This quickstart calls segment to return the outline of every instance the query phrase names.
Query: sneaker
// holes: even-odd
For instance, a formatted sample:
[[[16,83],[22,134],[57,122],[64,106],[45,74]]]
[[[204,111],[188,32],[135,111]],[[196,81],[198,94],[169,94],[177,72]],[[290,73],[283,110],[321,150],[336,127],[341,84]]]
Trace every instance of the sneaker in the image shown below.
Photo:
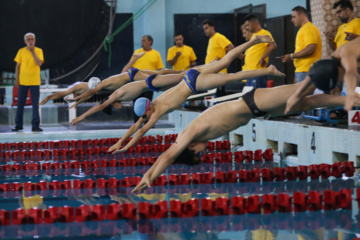
[[[35,132],[41,132],[44,130],[39,127],[32,127],[32,131]]]
[[[20,127],[16,126],[16,127],[11,129],[11,130],[16,132],[24,129],[22,128],[24,127]]]

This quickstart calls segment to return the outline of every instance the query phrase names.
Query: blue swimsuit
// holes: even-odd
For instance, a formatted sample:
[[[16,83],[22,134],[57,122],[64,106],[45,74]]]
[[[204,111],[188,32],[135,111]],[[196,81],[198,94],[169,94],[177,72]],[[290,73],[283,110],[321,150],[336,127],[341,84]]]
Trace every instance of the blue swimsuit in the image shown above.
[[[196,89],[196,85],[197,77],[201,73],[194,69],[189,69],[191,70],[188,70],[183,78],[183,79],[191,90],[195,93],[197,93]]]
[[[158,74],[155,74],[151,75],[147,78],[145,79],[148,86],[151,91],[156,91],[156,92],[160,90],[160,88],[157,88],[152,85],[153,78],[154,79],[157,75]]]
[[[135,68],[131,68],[126,72],[128,73],[130,78],[130,82],[133,82],[134,81],[134,77],[139,70],[140,69]]]

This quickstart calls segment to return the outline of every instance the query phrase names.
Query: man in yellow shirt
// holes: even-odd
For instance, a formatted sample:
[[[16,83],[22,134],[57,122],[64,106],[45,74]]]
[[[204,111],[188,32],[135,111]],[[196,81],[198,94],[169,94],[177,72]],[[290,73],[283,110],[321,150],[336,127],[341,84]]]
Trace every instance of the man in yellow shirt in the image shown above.
[[[247,49],[245,56],[245,62],[246,70],[252,70],[263,69],[267,67],[268,63],[268,58],[271,53],[276,49],[276,45],[274,41],[270,43],[264,43],[255,45]],[[251,14],[244,17],[244,23],[246,30],[253,33],[251,40],[257,35],[266,35],[270,36],[272,40],[274,40],[270,32],[262,28],[258,19],[255,15]],[[247,85],[256,88],[267,88],[267,76],[263,76],[261,77],[253,78],[247,80]]]
[[[223,35],[215,31],[215,27],[214,23],[210,20],[206,20],[204,21],[203,22],[203,28],[205,35],[210,38],[209,39],[207,50],[207,56],[206,54],[205,64],[207,64],[214,60],[219,60],[225,56],[225,54],[232,50],[234,47],[230,40],[229,40]],[[227,68],[226,68],[221,71],[223,73],[227,73]]]
[[[172,66],[174,70],[187,70],[192,67],[197,65],[196,64],[196,56],[192,47],[183,44],[184,36],[180,33],[175,33],[174,38],[175,44],[176,45],[168,49],[167,60],[167,61],[171,67]]]
[[[18,104],[16,113],[15,124],[16,124],[12,131],[16,131],[23,130],[23,113],[28,91],[30,90],[32,101],[32,110],[33,114],[32,121],[32,131],[38,132],[43,130],[38,126],[40,125],[39,106],[39,98],[41,81],[40,76],[40,68],[44,61],[43,53],[42,49],[35,47],[35,42],[36,42],[34,33],[27,33],[24,37],[26,47],[20,49],[17,54],[14,60],[16,63],[15,73],[16,77],[15,87],[19,89],[18,96]]]
[[[123,73],[127,71],[131,68],[136,68],[140,70],[150,70],[154,71],[162,69],[164,67],[160,53],[154,49],[152,49],[153,39],[150,35],[144,35],[142,38],[141,45],[142,43],[142,48],[135,50],[134,54],[144,54],[134,62],[132,57],[128,63],[129,64],[126,64],[121,73]],[[145,97],[149,99],[153,99],[153,91],[149,91],[141,94],[139,97]],[[134,122],[137,122],[138,118],[139,117],[134,114]],[[133,102],[135,103],[136,99]],[[145,52],[145,54],[142,53]]]
[[[333,32],[329,31],[324,33],[328,40],[332,49],[335,50],[345,43],[354,39],[360,35],[360,19],[355,17],[353,11],[353,7],[352,3],[348,0],[341,0],[333,4],[333,9],[335,9],[335,13],[338,18],[343,24],[339,26],[335,38]]]
[[[295,53],[287,54],[281,57],[282,61],[286,63],[293,61],[295,68],[295,76],[294,83],[300,82],[304,80],[308,74],[310,68],[313,64],[315,62],[321,58],[322,46],[321,36],[318,28],[309,21],[306,9],[300,6],[298,6],[292,9],[292,21],[295,27],[300,27],[296,37],[295,48]]]
[[[140,70],[150,70],[154,71],[162,69],[164,67],[160,53],[154,49],[152,49],[153,39],[150,35],[144,35],[142,38],[141,45],[142,43],[142,48],[135,50],[134,54],[145,52],[145,54],[141,57],[135,61],[135,64],[131,61],[123,68],[122,73],[127,71],[128,69],[132,68],[136,68]]]

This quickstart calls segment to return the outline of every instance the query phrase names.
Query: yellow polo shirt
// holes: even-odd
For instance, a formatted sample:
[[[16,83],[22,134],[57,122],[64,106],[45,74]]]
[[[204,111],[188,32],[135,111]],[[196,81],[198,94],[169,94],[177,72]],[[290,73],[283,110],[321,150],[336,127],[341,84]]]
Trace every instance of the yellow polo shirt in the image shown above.
[[[37,86],[41,85],[40,70],[40,68],[36,63],[33,57],[31,52],[26,48],[28,47],[20,48],[14,60],[16,62],[20,64],[19,83],[20,85],[31,86]],[[44,62],[44,58],[42,49],[35,47],[35,53],[42,62]]]
[[[177,52],[181,52],[181,54],[177,59],[176,63],[173,65],[173,69],[176,70],[185,70],[189,69],[190,64],[197,59],[195,54],[193,48],[186,45],[182,45],[184,46],[180,48],[175,45],[175,46],[172,47],[168,49],[167,57],[167,61],[169,61],[173,59],[176,55]]]
[[[149,51],[145,51],[145,53],[144,56],[143,56],[136,61],[133,65],[134,68],[138,68],[140,70],[150,70],[155,71],[164,68],[163,62],[162,61],[161,56],[159,52],[153,49]],[[141,47],[140,49],[138,49],[133,53],[139,53],[144,51]]]
[[[223,35],[219,33],[215,33],[209,40],[207,49],[207,53],[205,61],[205,64],[209,63],[213,60],[217,58],[221,59],[222,58],[224,57],[226,53],[226,49],[228,45],[232,44],[230,40],[229,40]],[[220,72],[227,73],[227,69],[226,68]]]
[[[358,18],[354,18],[353,20],[348,23],[345,23],[339,26],[337,33],[334,40],[336,44],[337,48],[338,48],[342,45],[348,42],[348,40],[345,40],[346,36],[345,32],[353,33],[357,35],[360,35],[360,19]]]
[[[322,47],[322,43],[320,33],[317,27],[310,22],[308,22],[300,28],[296,36],[295,49],[295,53],[300,51],[310,44],[317,44],[316,50],[315,51],[312,55],[305,58],[294,58],[294,65],[296,69],[295,72],[308,72],[310,67],[314,64],[313,63],[321,58]]]
[[[259,62],[261,57],[266,51],[268,47],[269,43],[260,43],[254,45],[247,49],[245,53],[245,57],[244,61],[245,61],[243,69],[250,70],[252,70],[263,69],[267,67],[262,67]],[[255,32],[251,38],[251,40],[257,35],[266,35],[270,36],[272,40],[274,40],[271,33],[264,29],[262,29],[256,33]],[[267,63],[268,61],[268,56],[266,59]]]

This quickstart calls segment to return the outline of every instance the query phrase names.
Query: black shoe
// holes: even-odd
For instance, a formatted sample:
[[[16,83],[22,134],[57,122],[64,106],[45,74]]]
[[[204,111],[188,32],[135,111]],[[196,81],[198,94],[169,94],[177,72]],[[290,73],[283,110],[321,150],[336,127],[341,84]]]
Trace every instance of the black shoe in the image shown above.
[[[24,129],[22,128],[24,127],[20,127],[16,126],[16,127],[11,129],[11,130],[16,132]]]
[[[44,130],[39,127],[32,127],[32,131],[35,132],[41,132]]]

